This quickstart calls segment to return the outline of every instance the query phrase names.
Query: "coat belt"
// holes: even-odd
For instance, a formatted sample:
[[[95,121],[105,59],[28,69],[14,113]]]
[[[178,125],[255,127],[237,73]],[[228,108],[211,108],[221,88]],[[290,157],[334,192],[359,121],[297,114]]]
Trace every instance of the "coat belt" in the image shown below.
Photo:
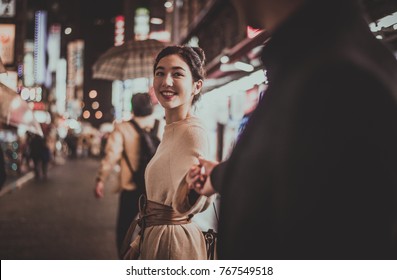
[[[136,255],[136,258],[140,255],[141,244],[143,241],[145,228],[160,225],[179,225],[191,223],[191,219],[194,215],[183,216],[178,213],[170,206],[159,203],[154,201],[148,200],[144,194],[139,198],[139,214],[138,219],[133,221],[130,226],[125,237],[122,249],[122,254],[124,257],[128,251],[129,256],[131,254]],[[136,239],[132,240],[132,236],[138,224],[140,227],[140,231],[138,236],[139,240],[139,244],[138,248],[134,248],[133,244],[137,241]]]

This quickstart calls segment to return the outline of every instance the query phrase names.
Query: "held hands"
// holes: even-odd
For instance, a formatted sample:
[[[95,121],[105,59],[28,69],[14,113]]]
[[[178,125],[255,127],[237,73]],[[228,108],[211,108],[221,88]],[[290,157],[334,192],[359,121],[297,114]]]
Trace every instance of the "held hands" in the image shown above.
[[[97,198],[103,198],[104,196],[104,183],[102,181],[98,180],[96,183],[96,184],[95,188],[94,193]]]
[[[186,177],[187,184],[189,189],[193,189],[198,193],[202,195],[210,196],[216,192],[212,186],[211,182],[209,177],[213,169],[219,162],[214,162],[206,160],[203,158],[199,157],[199,164],[192,166]]]
[[[205,184],[206,178],[208,176],[205,175],[203,171],[203,167],[199,164],[192,166],[186,177],[186,181],[188,185],[189,189],[193,189],[195,187],[200,187]]]

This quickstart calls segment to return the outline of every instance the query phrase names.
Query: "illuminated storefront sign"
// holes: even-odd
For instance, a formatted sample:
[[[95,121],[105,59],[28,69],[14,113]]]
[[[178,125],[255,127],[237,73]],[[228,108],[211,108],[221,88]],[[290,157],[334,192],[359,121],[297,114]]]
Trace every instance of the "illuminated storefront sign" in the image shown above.
[[[149,20],[150,20],[149,15],[149,10],[145,8],[137,8],[135,14],[135,18],[134,23],[135,21],[134,27],[135,39],[138,40],[144,40],[148,38],[150,29]]]
[[[34,45],[33,41],[26,41],[24,45],[24,55],[23,74],[23,78],[24,86],[29,87],[33,86],[34,84]]]
[[[256,29],[250,26],[247,26],[247,32],[246,30],[247,36],[247,38],[253,38],[263,31],[262,29]]]
[[[35,79],[36,83],[41,84],[45,83],[46,73],[46,46],[47,40],[46,42],[47,32],[47,11],[37,11],[35,15],[35,28],[34,51],[34,65]]]
[[[61,43],[61,26],[58,24],[54,24],[52,25],[51,25],[48,37],[48,42],[47,44],[48,48],[47,53],[48,51],[48,71],[53,72],[55,72],[57,67],[58,60],[60,59]]]
[[[83,73],[84,67],[83,69],[84,63],[83,65],[84,47],[84,42],[81,40],[76,40],[74,41],[69,43],[68,46],[67,51],[68,51],[67,55],[68,65],[68,82],[67,80],[68,87],[71,86],[82,86],[83,82]]]
[[[14,57],[15,35],[15,25],[13,24],[0,24],[0,56],[4,64],[12,64],[14,61]]]
[[[56,111],[61,115],[65,114],[66,102],[66,82],[67,64],[65,59],[60,59],[58,62],[57,66],[56,77]]]
[[[115,22],[115,32],[114,45],[117,46],[121,45],[124,43],[125,35],[125,21],[124,16],[123,16],[120,15],[116,17]]]

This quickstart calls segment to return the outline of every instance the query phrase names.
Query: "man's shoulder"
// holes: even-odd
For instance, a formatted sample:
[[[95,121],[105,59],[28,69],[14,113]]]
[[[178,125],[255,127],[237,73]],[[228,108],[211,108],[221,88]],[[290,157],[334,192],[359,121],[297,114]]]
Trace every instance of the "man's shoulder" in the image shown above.
[[[122,129],[126,127],[130,127],[131,125],[131,120],[123,120],[123,121],[115,123],[114,126],[115,130],[118,129],[118,130]]]
[[[112,132],[112,134],[119,134],[123,135],[132,133],[132,131],[134,131],[133,127],[129,120],[120,122],[114,124],[114,128]]]

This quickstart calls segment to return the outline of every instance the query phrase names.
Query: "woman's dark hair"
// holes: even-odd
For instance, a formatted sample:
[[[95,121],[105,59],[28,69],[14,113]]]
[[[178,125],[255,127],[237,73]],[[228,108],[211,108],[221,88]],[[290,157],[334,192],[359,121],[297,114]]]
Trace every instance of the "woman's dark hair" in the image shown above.
[[[150,115],[153,111],[153,104],[152,104],[150,95],[147,93],[137,93],[132,96],[131,101],[132,107],[132,111],[135,117],[136,116],[141,117]]]
[[[175,45],[166,47],[157,54],[153,68],[153,73],[154,73],[160,60],[165,57],[171,55],[177,54],[186,62],[190,69],[194,82],[205,79],[206,73],[204,68],[205,60],[205,53],[201,48],[197,47],[192,47],[185,45]],[[201,91],[193,97],[192,104],[198,101],[201,96]]]

